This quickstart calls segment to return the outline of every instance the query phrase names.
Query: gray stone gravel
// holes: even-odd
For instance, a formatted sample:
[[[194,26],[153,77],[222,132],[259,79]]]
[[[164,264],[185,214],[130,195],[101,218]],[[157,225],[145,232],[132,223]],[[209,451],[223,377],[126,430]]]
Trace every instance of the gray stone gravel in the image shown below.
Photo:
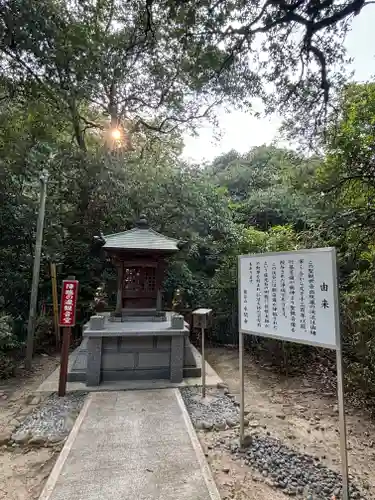
[[[299,453],[289,448],[276,439],[255,434],[251,436],[246,436],[245,441],[246,448],[240,449],[238,439],[226,444],[232,454],[244,459],[246,464],[259,471],[265,482],[271,486],[283,490],[286,495],[301,497],[310,500],[340,500],[342,496],[342,482],[341,475],[324,466],[318,459],[306,454]],[[356,486],[351,483],[350,488],[350,500],[367,500],[366,496],[358,490]],[[220,440],[218,446],[223,445]]]
[[[331,470],[322,464],[319,459],[293,450],[274,438],[253,432],[252,435],[246,436],[244,449],[240,449],[238,439],[228,441],[222,438],[217,441],[215,448],[225,447],[233,454],[235,459],[242,458],[248,466],[258,471],[262,480],[272,487],[280,489],[287,495],[308,500],[342,500],[342,482],[341,475]],[[225,388],[221,389],[208,389],[206,398],[202,400],[200,387],[187,387],[180,390],[191,419],[196,428],[208,430],[214,429],[221,430],[237,425],[239,421],[239,409],[234,399]],[[367,496],[356,487],[351,480],[350,489],[350,500],[370,500]]]
[[[81,392],[74,392],[60,398],[56,393],[49,396],[42,405],[34,409],[32,413],[28,415],[12,435],[12,440],[16,443],[23,444],[21,443],[40,444],[47,441],[56,442],[65,438],[69,433],[73,426],[74,422],[82,407],[87,393]]]
[[[239,421],[239,409],[235,402],[230,395],[224,394],[225,389],[208,388],[206,392],[206,397],[204,400],[201,395],[201,388],[197,387],[185,387],[180,389],[181,394],[194,426],[202,429],[209,430],[215,427],[219,429],[223,429],[237,425]]]

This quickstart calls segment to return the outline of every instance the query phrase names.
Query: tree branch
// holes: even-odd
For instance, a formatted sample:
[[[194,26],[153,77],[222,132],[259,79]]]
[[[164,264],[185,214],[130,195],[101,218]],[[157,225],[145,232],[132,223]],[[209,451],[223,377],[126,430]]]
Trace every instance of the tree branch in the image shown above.
[[[321,88],[324,92],[324,103],[327,104],[329,99],[329,91],[330,85],[327,76],[327,66],[325,57],[322,51],[315,46],[311,45],[308,50],[313,53],[320,65],[321,81]]]
[[[86,129],[89,128],[96,128],[102,130],[106,129],[105,128],[102,124],[93,122],[92,121],[85,118],[84,116],[80,115],[79,116],[80,120],[81,120],[87,125]]]
[[[313,29],[313,34],[320,30],[327,27],[331,26],[342,20],[346,18],[352,14],[357,15],[365,5],[365,0],[354,0],[348,3],[344,8],[325,18],[315,23]]]
[[[365,181],[366,177],[362,175],[358,174],[359,175],[346,176],[343,178],[338,182],[332,186],[323,190],[323,194],[328,194],[343,187],[345,183],[349,183],[353,181]]]

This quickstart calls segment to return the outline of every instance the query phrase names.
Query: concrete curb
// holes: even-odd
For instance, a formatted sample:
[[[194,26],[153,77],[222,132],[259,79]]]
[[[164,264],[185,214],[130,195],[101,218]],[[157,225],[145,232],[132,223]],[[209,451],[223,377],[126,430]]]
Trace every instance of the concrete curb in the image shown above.
[[[183,417],[192,445],[197,457],[199,464],[201,468],[203,477],[207,487],[211,500],[222,500],[218,490],[215,482],[213,478],[211,470],[208,464],[196,433],[187,410],[180,392],[178,389],[174,389],[177,401],[181,410]]]
[[[48,500],[50,497],[53,491],[57,481],[60,475],[66,460],[70,452],[89,407],[92,401],[92,395],[90,394],[87,398],[82,408],[66,441],[62,450],[59,455],[55,464],[50,474],[39,498],[39,500]]]

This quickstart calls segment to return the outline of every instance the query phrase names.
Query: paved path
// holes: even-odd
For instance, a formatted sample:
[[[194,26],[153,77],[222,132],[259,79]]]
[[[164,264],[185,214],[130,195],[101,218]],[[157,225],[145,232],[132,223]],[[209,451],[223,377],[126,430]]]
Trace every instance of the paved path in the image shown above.
[[[215,484],[178,389],[165,389],[149,391],[103,392],[90,394],[61,453],[41,495],[39,500],[220,500]]]

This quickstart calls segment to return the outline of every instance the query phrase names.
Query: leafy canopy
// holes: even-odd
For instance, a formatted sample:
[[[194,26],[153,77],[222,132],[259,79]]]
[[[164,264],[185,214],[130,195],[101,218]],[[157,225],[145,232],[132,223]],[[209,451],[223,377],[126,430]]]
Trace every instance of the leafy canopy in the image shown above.
[[[335,71],[344,61],[342,42],[352,18],[366,6],[366,0],[352,0],[344,3],[339,0],[298,0],[290,2],[283,0],[248,1],[238,0],[134,0],[126,2],[119,0],[3,0],[0,4],[0,50],[3,57],[1,72],[27,94],[48,98],[56,112],[69,114],[75,139],[80,148],[85,149],[87,130],[119,126],[134,129],[147,127],[164,133],[211,115],[216,103],[230,103],[250,109],[254,97],[264,98],[269,110],[281,108],[284,114],[291,113],[293,119],[303,108],[311,121],[321,125],[331,89],[341,84],[341,71]]]

